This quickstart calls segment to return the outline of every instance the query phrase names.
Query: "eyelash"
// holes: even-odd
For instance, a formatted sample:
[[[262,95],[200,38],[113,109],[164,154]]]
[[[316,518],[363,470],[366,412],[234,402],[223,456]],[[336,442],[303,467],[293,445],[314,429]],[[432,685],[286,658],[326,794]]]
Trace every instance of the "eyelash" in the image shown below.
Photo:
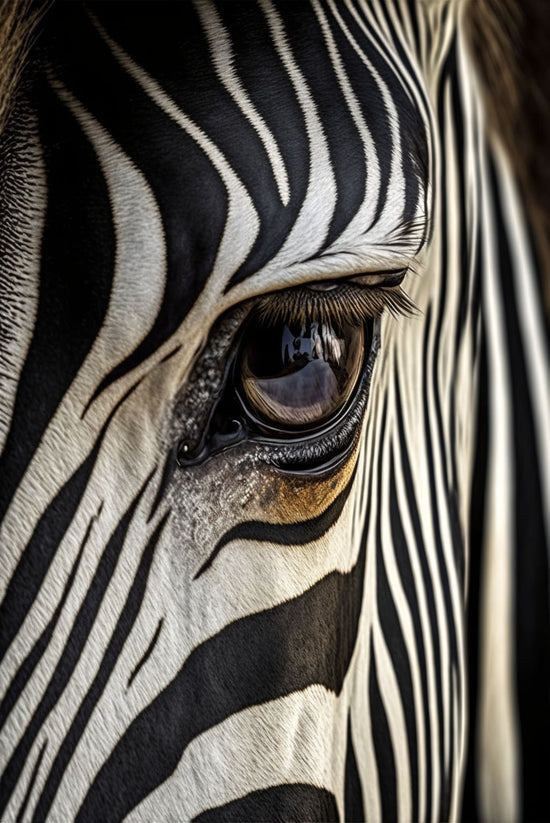
[[[330,290],[319,290],[306,286],[298,287],[263,297],[256,303],[253,310],[257,318],[268,325],[274,325],[281,322],[292,324],[299,323],[305,324],[314,320],[329,324],[348,324],[354,326],[362,325],[366,319],[379,317],[386,311],[395,317],[401,316],[411,317],[419,311],[414,303],[400,286],[384,287],[385,286],[363,287],[350,283],[335,283]]]

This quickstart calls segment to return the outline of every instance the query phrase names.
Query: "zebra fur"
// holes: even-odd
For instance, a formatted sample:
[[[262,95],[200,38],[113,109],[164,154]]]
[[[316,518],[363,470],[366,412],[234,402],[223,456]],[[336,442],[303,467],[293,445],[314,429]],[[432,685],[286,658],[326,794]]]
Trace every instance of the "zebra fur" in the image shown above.
[[[5,820],[455,820],[472,813],[487,821],[544,817],[547,726],[549,424],[546,343],[533,246],[509,158],[488,125],[479,81],[465,35],[464,4],[456,2],[341,2],[277,4],[264,0],[256,4],[190,3],[156,11],[140,2],[127,17],[120,7],[60,5],[48,12],[2,140],[0,455],[2,526],[2,807]],[[283,471],[285,448],[243,443],[194,467],[174,459],[181,443],[198,441],[227,378],[225,366],[253,301],[298,285],[407,267],[406,290],[418,308],[417,317],[381,317],[380,348],[367,375],[360,438],[339,470],[313,478]]]

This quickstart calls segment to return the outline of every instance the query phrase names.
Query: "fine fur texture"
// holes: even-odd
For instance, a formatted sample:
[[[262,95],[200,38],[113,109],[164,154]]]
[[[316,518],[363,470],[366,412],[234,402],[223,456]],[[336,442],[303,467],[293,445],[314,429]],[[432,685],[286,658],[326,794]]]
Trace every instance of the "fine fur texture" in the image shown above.
[[[119,822],[133,820],[550,820],[549,641],[550,403],[540,280],[529,222],[500,131],[487,129],[491,119],[464,26],[468,8],[485,0],[55,3],[28,58],[0,149],[0,818]],[[247,313],[263,305],[265,317],[358,321],[383,309],[404,309],[399,286],[407,268],[416,276],[405,284],[419,312],[397,320],[391,310],[366,325],[373,340],[358,389],[321,427],[280,430],[260,423],[242,397]],[[278,363],[278,332],[252,314],[252,340]],[[510,96],[518,89],[515,71],[502,81]]]
[[[0,0],[0,133],[9,116],[12,101],[24,66],[25,60],[33,42],[38,25],[49,4],[48,2],[33,2],[33,0]]]
[[[485,86],[487,110],[494,130],[500,134],[513,163],[533,225],[535,240],[540,257],[545,313],[550,319],[550,162],[548,157],[550,138],[550,64],[547,59],[547,50],[550,39],[550,17],[547,0],[480,0],[476,2],[466,2],[467,25],[473,54]],[[5,125],[25,60],[36,34],[41,19],[51,4],[50,0],[0,0],[0,133]]]

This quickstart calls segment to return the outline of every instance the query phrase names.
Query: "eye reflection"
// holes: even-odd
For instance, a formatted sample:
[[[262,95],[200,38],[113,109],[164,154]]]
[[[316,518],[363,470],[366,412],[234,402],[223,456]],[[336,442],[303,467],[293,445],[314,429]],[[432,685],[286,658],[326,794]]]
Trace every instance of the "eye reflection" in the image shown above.
[[[244,397],[253,414],[273,425],[291,429],[316,426],[329,418],[344,405],[351,395],[361,372],[364,351],[365,335],[363,327],[344,324],[337,328],[329,323],[313,321],[301,324],[284,324],[266,325],[255,319],[248,328],[242,343],[240,365]]]

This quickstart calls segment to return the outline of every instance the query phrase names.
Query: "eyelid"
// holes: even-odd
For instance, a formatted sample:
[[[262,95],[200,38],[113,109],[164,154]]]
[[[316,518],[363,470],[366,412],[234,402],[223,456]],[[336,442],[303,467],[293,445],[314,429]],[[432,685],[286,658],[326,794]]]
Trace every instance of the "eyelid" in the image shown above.
[[[361,286],[370,287],[379,285],[388,287],[400,286],[409,270],[409,268],[403,268],[403,269],[372,274],[368,274],[357,276],[350,278],[350,282]]]
[[[318,289],[316,284],[302,286],[265,296],[259,300],[254,309],[259,319],[267,324],[286,323],[306,323],[316,321],[329,325],[346,323],[352,325],[360,325],[368,318],[380,317],[386,310],[394,316],[411,316],[417,313],[417,307],[399,285],[404,276],[404,272],[395,274],[397,279],[390,286],[385,280],[383,285],[374,285],[368,286],[357,284],[356,279],[322,284],[324,288]]]

